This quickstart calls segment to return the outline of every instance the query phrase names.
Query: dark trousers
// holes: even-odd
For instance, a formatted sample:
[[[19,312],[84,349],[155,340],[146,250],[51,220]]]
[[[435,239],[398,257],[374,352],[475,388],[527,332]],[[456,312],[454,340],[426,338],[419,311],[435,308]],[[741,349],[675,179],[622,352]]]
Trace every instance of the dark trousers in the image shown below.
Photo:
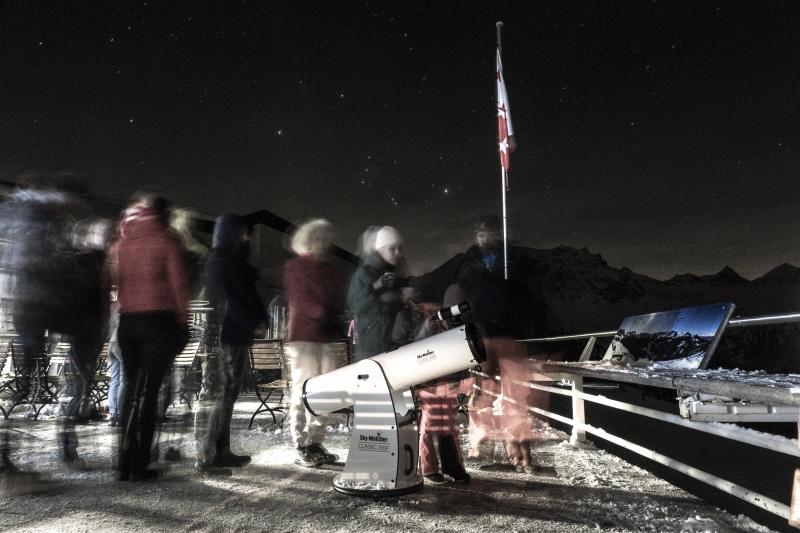
[[[234,406],[249,368],[249,346],[222,344],[221,347],[208,354],[204,365],[202,390],[195,420],[195,432],[198,462],[211,463],[215,458],[230,453],[230,427]]]
[[[120,318],[119,339],[125,375],[125,395],[122,405],[122,417],[123,429],[120,442],[118,470],[137,474],[144,470],[150,461],[158,414],[158,395],[165,376],[169,370],[176,355],[185,343],[185,336],[173,313],[165,312],[123,313]]]
[[[77,335],[70,337],[71,349],[69,356],[72,373],[67,374],[69,391],[71,398],[65,409],[66,419],[87,418],[90,414],[92,401],[91,396],[91,389],[95,374],[98,355],[102,346],[100,334],[87,334],[85,335]]]
[[[101,336],[98,328],[86,328],[85,331],[67,336],[71,345],[69,360],[65,366],[65,374],[67,385],[67,395],[70,399],[64,406],[64,416],[61,420],[60,451],[62,459],[70,461],[76,457],[77,438],[74,429],[75,422],[81,418],[88,418],[91,410],[91,389],[94,378],[97,360],[101,347]],[[19,332],[23,348],[23,357],[19,361],[21,379],[18,383],[17,396],[20,402],[25,398],[32,402],[47,400],[40,391],[44,390],[46,377],[44,375],[45,328],[27,325],[23,325]],[[35,387],[32,393],[31,386]]]

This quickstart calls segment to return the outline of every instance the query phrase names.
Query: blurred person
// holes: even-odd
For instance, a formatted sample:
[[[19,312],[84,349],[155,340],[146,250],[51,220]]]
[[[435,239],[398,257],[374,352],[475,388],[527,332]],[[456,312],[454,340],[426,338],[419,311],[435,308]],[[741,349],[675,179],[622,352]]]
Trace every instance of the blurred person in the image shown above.
[[[500,220],[494,216],[485,216],[474,225],[474,243],[466,252],[453,258],[433,272],[410,280],[411,285],[429,292],[447,280],[458,283],[462,287],[471,307],[469,318],[478,328],[483,338],[488,357],[481,369],[491,377],[475,377],[477,388],[470,402],[470,455],[477,458],[480,454],[480,444],[495,439],[504,441],[510,462],[519,469],[531,472],[530,442],[535,436],[534,422],[525,407],[542,400],[527,387],[515,384],[514,380],[525,381],[529,375],[527,347],[514,339],[529,337],[537,304],[528,287],[528,272],[523,255],[513,246],[508,247],[508,280],[504,277],[502,230]],[[509,398],[514,402],[498,400],[499,395]],[[500,376],[499,383],[494,376]]]
[[[204,260],[209,251],[207,247],[194,236],[195,220],[198,215],[196,211],[186,208],[176,208],[171,211],[170,226],[178,235],[182,243],[186,255],[187,267],[190,283],[190,291],[193,298],[201,298],[205,288],[204,283]]]
[[[195,238],[193,234],[197,212],[188,208],[178,208],[173,206],[170,210],[169,221],[169,226],[176,234],[181,242],[187,268],[187,276],[191,298],[205,298],[204,275],[204,263],[208,248]],[[159,417],[162,422],[168,422],[167,410],[174,403],[176,391],[181,390],[181,383],[186,374],[181,370],[173,367],[167,373],[159,393],[158,410]],[[162,427],[169,428],[169,434],[175,430],[182,435],[181,426],[191,425],[191,421],[180,415],[177,419],[171,420],[171,424]],[[164,456],[165,460],[180,461],[180,452],[177,447],[170,445]],[[159,456],[156,449],[155,457]]]
[[[14,360],[23,379],[17,380],[17,389],[4,408],[8,414],[20,403],[39,404],[52,401],[47,390],[41,387],[38,369],[46,350],[45,333],[60,334],[71,342],[69,358],[78,378],[70,382],[71,396],[65,408],[58,437],[59,458],[70,467],[79,467],[83,465],[76,452],[77,440],[72,424],[87,411],[80,408],[88,398],[96,360],[100,350],[104,315],[102,276],[105,236],[101,223],[88,217],[89,211],[82,202],[65,191],[48,188],[31,188],[16,190],[2,206],[2,234],[9,242],[10,253],[8,264],[14,272],[12,286],[14,324],[24,352]],[[3,459],[0,472],[14,477],[20,474],[7,458],[8,445],[4,444]]]
[[[113,250],[116,255],[118,295],[120,309],[119,342],[123,358],[125,394],[122,409],[123,430],[120,440],[118,468],[119,480],[137,481],[157,477],[160,472],[149,468],[157,419],[158,392],[175,357],[188,341],[188,311],[189,287],[185,257],[180,239],[168,226],[170,201],[158,193],[142,192],[135,195],[120,224],[119,238]]]
[[[527,472],[532,473],[530,445],[535,433],[533,422],[526,408],[534,395],[529,388],[515,383],[514,380],[525,381],[529,373],[526,346],[515,340],[529,335],[532,309],[531,296],[525,285],[525,272],[521,258],[513,247],[509,247],[509,280],[504,279],[501,224],[497,217],[489,216],[481,219],[475,226],[475,243],[467,252],[467,257],[458,274],[458,278],[471,302],[473,311],[471,317],[483,335],[488,358],[483,368],[490,378],[476,377],[479,387],[490,392],[475,391],[470,406],[470,424],[471,456],[480,456],[479,446],[483,442],[495,438],[505,441],[506,452],[511,464]],[[500,401],[491,391],[512,401]],[[499,382],[494,378],[495,374],[500,376]]]
[[[403,305],[399,289],[405,285],[405,264],[402,251],[403,241],[399,232],[394,227],[384,226],[375,232],[374,239],[365,235],[364,242],[369,237],[371,253],[365,257],[351,278],[347,293],[347,306],[355,315],[355,334],[357,338],[355,360],[359,361],[398,347],[392,338],[392,334],[396,317]]]
[[[195,422],[195,433],[197,452],[196,468],[200,473],[212,475],[231,475],[230,467],[242,467],[251,461],[251,456],[234,454],[230,447],[230,428],[234,405],[246,378],[249,367],[249,353],[254,337],[264,337],[267,326],[265,309],[256,290],[257,270],[247,262],[250,251],[251,228],[242,217],[234,214],[223,214],[216,219],[213,236],[213,244],[205,265],[205,283],[213,312],[209,322],[215,330],[214,338],[219,342],[207,355],[203,371],[203,384]]]
[[[92,388],[95,378],[97,362],[103,341],[102,333],[104,322],[108,315],[109,297],[106,289],[104,271],[106,260],[106,249],[113,228],[109,220],[88,218],[76,223],[72,232],[74,251],[73,256],[74,270],[70,281],[73,285],[72,310],[76,317],[64,332],[70,343],[69,364],[74,371],[66,374],[69,394],[66,398],[61,436],[61,456],[64,461],[74,467],[82,467],[83,463],[76,453],[77,439],[74,429],[74,423],[85,423],[96,414],[92,397]]]
[[[289,415],[291,435],[298,454],[294,462],[300,466],[313,467],[337,461],[339,457],[327,451],[323,445],[328,417],[312,417],[306,410],[302,396],[302,385],[307,379],[334,370],[336,365],[333,341],[336,340],[338,323],[344,312],[345,279],[342,273],[328,261],[328,253],[331,245],[332,227],[328,221],[321,219],[313,219],[301,225],[292,237],[291,248],[298,256],[286,262],[284,269],[284,283],[289,315],[286,351],[291,369],[292,384]]]

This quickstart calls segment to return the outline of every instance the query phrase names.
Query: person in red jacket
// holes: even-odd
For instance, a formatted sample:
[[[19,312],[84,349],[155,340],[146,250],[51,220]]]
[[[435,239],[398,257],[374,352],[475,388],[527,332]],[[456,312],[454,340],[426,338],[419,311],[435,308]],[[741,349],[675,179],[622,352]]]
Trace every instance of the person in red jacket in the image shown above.
[[[188,302],[190,297],[185,256],[179,237],[168,228],[169,200],[155,193],[137,193],[120,224],[118,241],[113,252],[116,256],[118,295],[120,310],[119,340],[125,372],[126,393],[123,400],[122,419],[123,430],[120,442],[118,468],[119,479],[135,481],[156,477],[159,472],[148,468],[156,425],[158,394],[166,373],[188,339]]]
[[[292,249],[299,255],[285,263],[284,284],[289,313],[287,353],[291,368],[292,384],[289,417],[291,434],[297,450],[296,465],[312,467],[336,461],[338,457],[328,452],[322,444],[326,419],[322,417],[311,417],[302,402],[302,385],[306,379],[335,369],[334,354],[331,343],[336,337],[337,323],[344,310],[344,295],[345,287],[343,274],[326,260],[332,234],[331,224],[326,220],[316,219],[301,225],[292,237]]]

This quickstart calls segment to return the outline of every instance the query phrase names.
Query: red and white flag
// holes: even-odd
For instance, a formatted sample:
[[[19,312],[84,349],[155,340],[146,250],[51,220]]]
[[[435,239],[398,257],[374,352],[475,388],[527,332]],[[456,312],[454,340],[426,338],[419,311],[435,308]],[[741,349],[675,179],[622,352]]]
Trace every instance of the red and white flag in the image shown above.
[[[498,137],[500,160],[502,167],[506,172],[510,167],[510,152],[513,152],[516,147],[513,130],[508,99],[503,73],[500,51],[498,47],[496,58],[497,88]],[[507,176],[506,178],[506,186],[508,186]]]

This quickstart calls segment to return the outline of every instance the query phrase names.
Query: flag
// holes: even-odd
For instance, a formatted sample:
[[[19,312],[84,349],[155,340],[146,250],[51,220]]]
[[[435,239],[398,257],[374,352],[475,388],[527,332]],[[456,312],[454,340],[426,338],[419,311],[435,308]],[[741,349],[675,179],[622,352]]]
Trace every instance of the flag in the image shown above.
[[[513,152],[516,147],[510,113],[508,98],[503,74],[500,50],[498,47],[496,58],[497,90],[498,135],[498,139],[500,159],[502,167],[506,172],[510,167],[510,152]],[[506,176],[506,185],[508,185],[507,180]]]

